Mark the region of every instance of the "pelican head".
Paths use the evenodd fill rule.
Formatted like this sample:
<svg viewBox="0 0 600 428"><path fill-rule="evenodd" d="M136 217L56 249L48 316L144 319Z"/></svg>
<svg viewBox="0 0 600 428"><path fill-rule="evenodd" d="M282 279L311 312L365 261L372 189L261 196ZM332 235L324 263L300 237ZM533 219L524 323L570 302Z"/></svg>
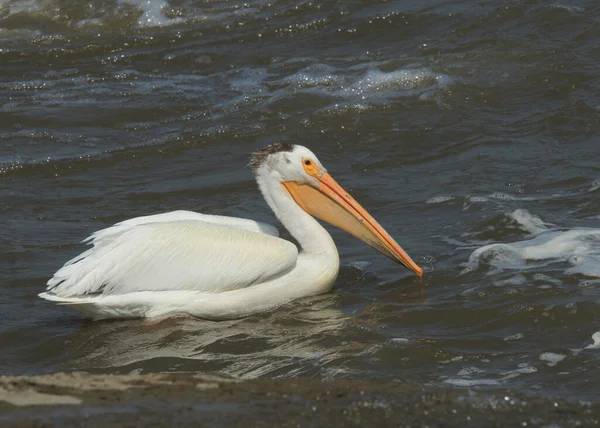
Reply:
<svg viewBox="0 0 600 428"><path fill-rule="evenodd" d="M279 182L283 188L304 211L349 233L389 258L403 265L420 277L424 272L372 216L346 191L332 178L317 157L306 147L284 143L276 143L268 146L254 153L250 161L250 165L260 184L261 179Z"/></svg>

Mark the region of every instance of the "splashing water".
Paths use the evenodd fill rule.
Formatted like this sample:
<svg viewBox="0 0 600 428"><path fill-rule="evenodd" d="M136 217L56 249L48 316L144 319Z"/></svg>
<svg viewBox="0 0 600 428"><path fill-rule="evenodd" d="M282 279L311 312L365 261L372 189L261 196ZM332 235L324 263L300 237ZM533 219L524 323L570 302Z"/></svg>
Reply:
<svg viewBox="0 0 600 428"><path fill-rule="evenodd" d="M143 12L138 20L138 26L143 27L148 27L170 25L181 21L178 19L171 19L164 15L164 8L168 6L168 2L161 0L120 0L121 4L126 4L138 7Z"/></svg>
<svg viewBox="0 0 600 428"><path fill-rule="evenodd" d="M600 349L600 331L596 331L592 336L592 339L594 343L589 345L584 348L587 349Z"/></svg>
<svg viewBox="0 0 600 428"><path fill-rule="evenodd" d="M586 228L576 228L563 231L553 230L539 218L524 210L516 210L508 216L518 223L521 229L531 233L530 239L509 243L496 243L483 246L473 251L461 274L465 274L473 271L484 265L492 266L493 270L489 273L496 273L507 269L524 270L559 262L567 262L572 266L566 270L566 274L581 274L587 276L600 277L600 229Z"/></svg>

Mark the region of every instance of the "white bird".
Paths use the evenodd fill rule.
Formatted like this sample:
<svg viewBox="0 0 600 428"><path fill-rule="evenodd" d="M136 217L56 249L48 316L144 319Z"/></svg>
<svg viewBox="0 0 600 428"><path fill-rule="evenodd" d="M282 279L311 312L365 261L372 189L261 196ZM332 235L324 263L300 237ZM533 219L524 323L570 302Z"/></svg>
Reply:
<svg viewBox="0 0 600 428"><path fill-rule="evenodd" d="M45 299L70 306L91 319L161 317L182 314L217 320L238 318L269 310L296 299L330 291L339 272L339 255L331 236L312 216L317 217L346 231L421 276L423 271L391 237L329 174L313 153L304 146L278 143L269 146L253 154L250 163L263 196L277 217L301 246L301 251L292 243L278 237L277 229L271 225L241 218L208 215L187 211L176 211L130 219L96 232L86 239L93 247L67 262L47 283L47 291L38 295Z"/></svg>

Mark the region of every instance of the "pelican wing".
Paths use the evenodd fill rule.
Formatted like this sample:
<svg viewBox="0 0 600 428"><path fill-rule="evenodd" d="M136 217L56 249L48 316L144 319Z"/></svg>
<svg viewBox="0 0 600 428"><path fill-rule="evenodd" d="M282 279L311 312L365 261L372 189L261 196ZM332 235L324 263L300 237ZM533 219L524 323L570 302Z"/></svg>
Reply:
<svg viewBox="0 0 600 428"><path fill-rule="evenodd" d="M66 263L48 282L47 291L61 297L70 297L93 294L113 295L139 291L163 291L184 290L215 293L247 287L282 275L294 267L298 256L296 245L272 235L277 231L271 226L257 223L249 220L211 216L196 217L193 212L177 212L132 219L97 232L87 239L93 247Z"/></svg>
<svg viewBox="0 0 600 428"><path fill-rule="evenodd" d="M143 224L159 222L169 222L183 220L193 220L236 228L255 232L268 234L274 236L279 236L277 228L269 224L252 220L242 218L204 214L191 211L180 210L170 212L133 218L116 224L110 227L96 232L83 242L89 242L96 238L101 236L103 239L110 235L114 235L132 227Z"/></svg>

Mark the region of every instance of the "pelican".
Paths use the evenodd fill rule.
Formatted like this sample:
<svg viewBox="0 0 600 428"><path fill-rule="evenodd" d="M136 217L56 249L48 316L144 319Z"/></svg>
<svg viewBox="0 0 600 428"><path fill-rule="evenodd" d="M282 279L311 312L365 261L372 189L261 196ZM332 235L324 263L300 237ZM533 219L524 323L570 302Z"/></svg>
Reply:
<svg viewBox="0 0 600 428"><path fill-rule="evenodd" d="M149 318L185 315L212 320L235 319L270 310L296 299L330 291L337 277L340 265L338 252L332 238L313 216L344 230L422 277L423 271L366 210L334 180L314 154L307 147L277 142L254 153L249 163L264 198L278 219L300 245L300 251L292 242L279 238L277 229L272 225L247 219L203 214L182 210L129 219L94 233L83 242L92 244L91 248L66 263L47 283L46 292L39 294L42 298L72 307L91 319Z"/></svg>

